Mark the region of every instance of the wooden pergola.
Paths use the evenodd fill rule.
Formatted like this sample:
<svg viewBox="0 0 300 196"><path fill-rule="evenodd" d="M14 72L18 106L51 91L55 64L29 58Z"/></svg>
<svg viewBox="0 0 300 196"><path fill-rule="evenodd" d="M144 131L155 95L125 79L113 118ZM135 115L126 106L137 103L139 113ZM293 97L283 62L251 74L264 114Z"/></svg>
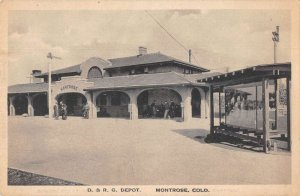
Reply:
<svg viewBox="0 0 300 196"><path fill-rule="evenodd" d="M277 88L277 79L285 79L286 83L287 111L287 138L288 142L287 147L289 151L291 147L290 117L290 92L291 70L291 62L285 63L270 64L260 65L218 75L198 80L198 82L204 82L209 84L210 92L210 132L212 135L216 133L225 133L229 135L243 139L248 139L260 143L263 147L263 151L267 153L268 151L269 134L270 132L269 124L270 120L269 113L269 104L270 81L272 80L274 81L275 101L275 127L277 127L278 105L277 105L279 97L279 91ZM249 136L246 134L241 134L244 133L255 132L257 135L260 130L254 129L250 129L243 127L237 127L227 126L225 116L225 123L221 123L221 110L220 93L224 92L224 88L235 85L247 84L248 83L252 83L255 82L261 82L262 87L263 117L263 129L261 134L263 138ZM214 104L213 93L218 91L219 95L219 109L220 125L215 127L214 116Z"/></svg>

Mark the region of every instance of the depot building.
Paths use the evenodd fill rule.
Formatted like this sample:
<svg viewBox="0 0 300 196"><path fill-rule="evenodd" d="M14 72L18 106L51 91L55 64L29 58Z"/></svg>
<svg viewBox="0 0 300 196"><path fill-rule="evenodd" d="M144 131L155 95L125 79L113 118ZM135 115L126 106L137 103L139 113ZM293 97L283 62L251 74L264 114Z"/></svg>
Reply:
<svg viewBox="0 0 300 196"><path fill-rule="evenodd" d="M90 118L125 118L132 119L147 118L154 117L149 114L149 106L154 103L158 108L166 102L176 104L172 115L176 119L181 119L185 121L193 117L201 118L205 118L209 117L209 89L208 84L196 82L198 80L216 75L219 73L213 73L209 70L175 58L165 55L159 52L155 53L147 53L147 49L143 47L139 47L138 53L133 56L105 60L97 57L90 58L80 64L53 71L51 73L51 101L50 114L53 115L53 111L54 103L63 101L67 106L69 116L81 116L83 105L88 104L90 108L89 113ZM8 112L10 116L20 115L37 116L44 116L49 114L48 101L48 73L42 73L38 70L33 70L32 75L34 78L32 83L12 85L8 87ZM163 117L163 115L157 111L156 118Z"/></svg>

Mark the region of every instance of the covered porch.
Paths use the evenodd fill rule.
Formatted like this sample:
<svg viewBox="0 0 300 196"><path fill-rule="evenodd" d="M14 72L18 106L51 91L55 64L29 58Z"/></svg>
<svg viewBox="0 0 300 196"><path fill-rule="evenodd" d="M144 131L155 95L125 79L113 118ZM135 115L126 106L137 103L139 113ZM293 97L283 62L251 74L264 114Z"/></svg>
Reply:
<svg viewBox="0 0 300 196"><path fill-rule="evenodd" d="M209 95L207 86L195 83L173 72L169 72L167 73L134 75L128 76L108 77L97 80L94 81L94 85L85 89L92 99L90 101L91 111L90 117L95 118L111 117L114 118L126 118L131 120L142 119L172 119L186 122L193 118L198 118L205 119L209 116L208 95Z"/></svg>

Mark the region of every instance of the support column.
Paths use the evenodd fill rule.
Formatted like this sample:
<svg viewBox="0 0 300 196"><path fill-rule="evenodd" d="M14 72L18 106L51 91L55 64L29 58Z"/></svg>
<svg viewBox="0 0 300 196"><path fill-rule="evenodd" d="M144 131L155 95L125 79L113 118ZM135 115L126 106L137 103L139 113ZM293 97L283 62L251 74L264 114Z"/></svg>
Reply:
<svg viewBox="0 0 300 196"><path fill-rule="evenodd" d="M184 102L182 102L180 103L181 111L181 118L183 122L184 120Z"/></svg>
<svg viewBox="0 0 300 196"><path fill-rule="evenodd" d="M210 86L209 89L209 96L210 104L209 102L210 108L210 134L214 134L214 106L213 91L213 86Z"/></svg>
<svg viewBox="0 0 300 196"><path fill-rule="evenodd" d="M28 105L27 110L28 116L34 116L34 109L32 105L32 98L29 94L27 95Z"/></svg>
<svg viewBox="0 0 300 196"><path fill-rule="evenodd" d="M206 99L205 95L206 95L204 90L201 88L202 89L198 89L200 93L200 117L201 119L205 119L206 115L206 110L205 112L206 108L205 109L206 105Z"/></svg>
<svg viewBox="0 0 300 196"><path fill-rule="evenodd" d="M130 119L133 120L137 120L138 118L138 113L137 98L137 93L134 91L130 91L132 92L128 92L130 97L130 104L128 108L128 110L130 113Z"/></svg>
<svg viewBox="0 0 300 196"><path fill-rule="evenodd" d="M265 78L262 81L262 89L263 107L263 150L266 154L267 153L269 152L268 145L270 145L269 136L269 100L269 80Z"/></svg>
<svg viewBox="0 0 300 196"><path fill-rule="evenodd" d="M184 103L184 122L185 122L189 121L192 117L192 110L191 99L191 95L189 94L187 95L186 96L183 103Z"/></svg>
<svg viewBox="0 0 300 196"><path fill-rule="evenodd" d="M91 114L91 118L97 118L97 101L96 103L97 96L95 96L100 94L96 94L91 91L91 107L90 105L91 109L90 114Z"/></svg>
<svg viewBox="0 0 300 196"><path fill-rule="evenodd" d="M132 101L131 106L131 111L132 109L131 114L131 119L133 120L137 120L138 118L138 108L136 102L134 104Z"/></svg>
<svg viewBox="0 0 300 196"><path fill-rule="evenodd" d="M210 114L209 109L210 111L209 107L210 98L209 100L209 94L205 89L205 119L209 118Z"/></svg>
<svg viewBox="0 0 300 196"><path fill-rule="evenodd" d="M89 118L93 118L93 109L94 111L93 102L93 97L92 93L93 95L92 90L91 92L87 92L86 91L85 96L87 100L87 103L89 107ZM81 99L82 101L82 98Z"/></svg>
<svg viewBox="0 0 300 196"><path fill-rule="evenodd" d="M11 116L15 116L15 108L13 102L15 97L9 97L9 112L10 110L9 115Z"/></svg>

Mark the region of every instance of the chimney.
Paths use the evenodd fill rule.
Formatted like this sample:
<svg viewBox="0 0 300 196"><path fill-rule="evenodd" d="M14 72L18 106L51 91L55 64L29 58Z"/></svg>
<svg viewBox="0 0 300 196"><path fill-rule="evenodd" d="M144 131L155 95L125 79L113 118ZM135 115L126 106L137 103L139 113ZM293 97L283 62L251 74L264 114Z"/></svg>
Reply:
<svg viewBox="0 0 300 196"><path fill-rule="evenodd" d="M34 76L40 74L41 74L41 70L32 70L32 74L30 74Z"/></svg>
<svg viewBox="0 0 300 196"><path fill-rule="evenodd" d="M32 82L34 83L38 83L42 82L42 78L37 78L34 76L41 74L42 73L41 70L32 70L32 74L31 72L32 78Z"/></svg>
<svg viewBox="0 0 300 196"><path fill-rule="evenodd" d="M139 55L143 55L147 54L147 48L145 47L140 46L139 49Z"/></svg>

